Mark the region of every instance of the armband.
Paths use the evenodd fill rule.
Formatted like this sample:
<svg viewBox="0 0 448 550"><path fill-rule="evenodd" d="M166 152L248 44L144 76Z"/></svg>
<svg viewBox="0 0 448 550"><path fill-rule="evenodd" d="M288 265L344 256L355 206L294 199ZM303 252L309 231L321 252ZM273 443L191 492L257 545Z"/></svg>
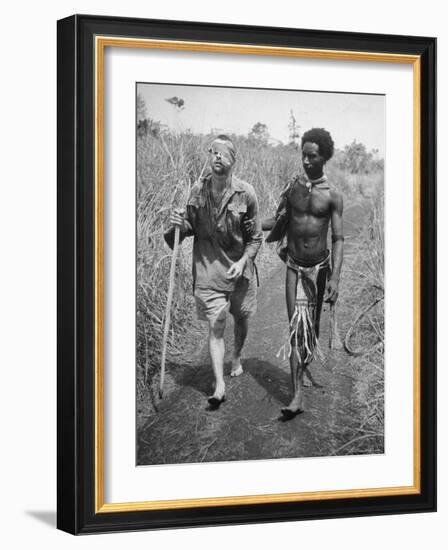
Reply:
<svg viewBox="0 0 448 550"><path fill-rule="evenodd" d="M344 236L342 235L332 235L332 243L334 243L338 241L344 241Z"/></svg>

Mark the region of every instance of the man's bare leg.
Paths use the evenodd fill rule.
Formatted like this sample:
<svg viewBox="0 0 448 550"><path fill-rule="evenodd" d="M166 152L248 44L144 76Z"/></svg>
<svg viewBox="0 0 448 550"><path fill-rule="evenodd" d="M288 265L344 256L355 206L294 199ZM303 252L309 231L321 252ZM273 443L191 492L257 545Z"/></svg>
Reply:
<svg viewBox="0 0 448 550"><path fill-rule="evenodd" d="M303 380L303 387L311 387L314 385L315 381L308 368L308 365L304 365L303 370L303 375L304 373Z"/></svg>
<svg viewBox="0 0 448 550"><path fill-rule="evenodd" d="M234 350L233 354L231 371L230 376L235 377L241 375L243 372L241 361L241 352L245 342L247 336L248 330L248 326L249 322L247 317L242 318L238 318L234 317Z"/></svg>
<svg viewBox="0 0 448 550"><path fill-rule="evenodd" d="M291 375L293 398L287 407L280 409L285 418L289 419L304 411L303 400L303 378L306 367L299 365L293 349L293 351L290 360Z"/></svg>
<svg viewBox="0 0 448 550"><path fill-rule="evenodd" d="M219 406L219 404L225 399L225 385L223 373L225 348L224 343L225 317L215 321L214 323L209 325L209 349L213 371L215 378L215 390L213 395L208 400L211 405Z"/></svg>
<svg viewBox="0 0 448 550"><path fill-rule="evenodd" d="M316 311L316 321L315 319L316 327L316 336L319 337L319 331L318 329L320 321L321 314L323 303L323 295L324 295L327 278L327 267L319 272L317 279L317 287L318 291ZM313 386L317 388L324 388L321 384L316 381L309 368L310 364L309 362L305 367L303 383L303 387L309 387Z"/></svg>
<svg viewBox="0 0 448 550"><path fill-rule="evenodd" d="M291 380L293 397L289 405L281 410L282 414L287 418L291 418L304 410L303 403L303 380L306 367L299 365L295 349L292 349L290 360ZM290 321L294 313L297 287L297 273L293 270L287 267L285 291L286 289L286 299L288 318Z"/></svg>
<svg viewBox="0 0 448 550"><path fill-rule="evenodd" d="M297 286L297 274L294 270L287 268L285 289L286 291L286 299L288 318L290 320L294 314ZM319 388L323 387L317 383L309 370L309 364L303 366L302 379L302 387L309 387L314 386ZM292 359L297 363L297 358L293 349L291 356L290 365L291 363L291 373L293 388L293 392L295 393L296 384L294 381L296 376L295 372L297 369L292 367Z"/></svg>
<svg viewBox="0 0 448 550"><path fill-rule="evenodd" d="M323 388L324 386L317 382L311 373L311 372L308 367L309 367L309 363L308 365L304 366L304 374L303 385L304 387L308 387Z"/></svg>

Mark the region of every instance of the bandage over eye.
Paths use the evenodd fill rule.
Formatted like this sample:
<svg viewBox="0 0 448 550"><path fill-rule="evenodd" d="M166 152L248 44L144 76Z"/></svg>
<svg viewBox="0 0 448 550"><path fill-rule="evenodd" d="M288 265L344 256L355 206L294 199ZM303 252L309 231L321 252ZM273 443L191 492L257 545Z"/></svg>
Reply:
<svg viewBox="0 0 448 550"><path fill-rule="evenodd" d="M207 151L212 154L216 153L220 153L224 157L228 159L234 165L236 158L236 151L232 143L232 142L226 140L216 139L211 145L211 146Z"/></svg>

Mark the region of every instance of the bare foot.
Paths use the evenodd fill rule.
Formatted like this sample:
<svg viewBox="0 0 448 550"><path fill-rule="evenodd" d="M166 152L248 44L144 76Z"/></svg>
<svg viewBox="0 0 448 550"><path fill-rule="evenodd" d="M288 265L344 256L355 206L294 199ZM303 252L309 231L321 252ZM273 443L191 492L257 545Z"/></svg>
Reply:
<svg viewBox="0 0 448 550"><path fill-rule="evenodd" d="M208 401L209 405L213 408L217 408L226 400L225 393L225 386L221 386L216 388L214 393L213 395L208 397Z"/></svg>
<svg viewBox="0 0 448 550"><path fill-rule="evenodd" d="M243 370L240 357L237 359L233 359L232 364L230 375L232 377L236 377L242 374Z"/></svg>
<svg viewBox="0 0 448 550"><path fill-rule="evenodd" d="M316 381L308 368L305 368L304 373L304 375L302 383L303 387L310 387L323 388L323 386Z"/></svg>
<svg viewBox="0 0 448 550"><path fill-rule="evenodd" d="M302 384L303 387L308 388L313 386L313 381L309 378L306 376L304 376Z"/></svg>
<svg viewBox="0 0 448 550"><path fill-rule="evenodd" d="M303 403L303 399L301 391L296 391L295 395L290 403L287 407L281 409L281 412L284 418L287 420L294 418L297 415L304 412Z"/></svg>

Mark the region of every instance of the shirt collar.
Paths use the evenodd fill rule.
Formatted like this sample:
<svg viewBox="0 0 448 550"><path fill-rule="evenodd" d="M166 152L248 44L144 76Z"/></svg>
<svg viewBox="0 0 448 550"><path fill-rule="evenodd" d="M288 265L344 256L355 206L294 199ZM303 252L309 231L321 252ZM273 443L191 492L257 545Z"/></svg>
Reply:
<svg viewBox="0 0 448 550"><path fill-rule="evenodd" d="M243 192L245 189L242 180L241 180L232 174L230 186L228 187L228 191L235 192ZM201 178L201 189L211 181L211 173L207 174Z"/></svg>
<svg viewBox="0 0 448 550"><path fill-rule="evenodd" d="M243 192L245 189L242 180L233 175L232 174L231 189L237 192Z"/></svg>

